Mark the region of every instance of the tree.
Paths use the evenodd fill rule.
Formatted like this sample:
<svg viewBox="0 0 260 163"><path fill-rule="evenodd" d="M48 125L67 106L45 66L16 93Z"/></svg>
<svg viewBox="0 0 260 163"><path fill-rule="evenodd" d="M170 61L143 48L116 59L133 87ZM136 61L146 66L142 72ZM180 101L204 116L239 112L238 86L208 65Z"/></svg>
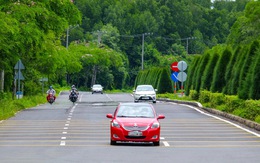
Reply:
<svg viewBox="0 0 260 163"><path fill-rule="evenodd" d="M255 64L252 69L253 71L251 81L252 82L249 90L249 99L253 99L258 100L260 99L260 87L259 83L260 79L260 53L259 48L256 52L257 58L256 56Z"/></svg>
<svg viewBox="0 0 260 163"><path fill-rule="evenodd" d="M231 49L225 48L221 54L215 68L214 67L213 79L211 84L210 91L215 92L222 92L222 90L226 83L224 76L225 72L226 72L226 68L230 59L232 55L232 54L230 50ZM223 48L225 47L221 47L219 48Z"/></svg>
<svg viewBox="0 0 260 163"><path fill-rule="evenodd" d="M247 3L244 13L246 13L244 15L239 17L232 27L230 35L228 36L227 43L236 46L234 45L244 44L248 44L254 40L259 39L260 35L259 36L260 31L259 14L260 3L257 1L251 1Z"/></svg>
<svg viewBox="0 0 260 163"><path fill-rule="evenodd" d="M42 76L46 75L50 78L50 82L57 83L59 78L66 73L66 69L63 68L65 64L64 59L65 55L63 55L65 50L61 45L59 38L63 35L65 30L68 26L68 24L73 24L80 23L81 17L79 10L68 0L61 1L55 0L53 1L40 1L36 2L32 1L23 1L17 2L9 1L1 2L0 13L2 29L5 29L4 33L0 36L0 41L3 41L7 44L0 44L0 50L1 60L4 65L9 65L5 67L6 71L5 72L6 90L11 92L13 83L13 75L12 68L19 59L21 59L26 67L24 71L25 81L25 92L28 94L39 92L40 85L39 80ZM1 40L1 36L4 36L5 40ZM8 55L8 57L4 57L4 55ZM30 78L30 82L26 80ZM34 89L36 90L29 89L29 87Z"/></svg>
<svg viewBox="0 0 260 163"><path fill-rule="evenodd" d="M219 54L215 52L214 52L210 55L210 59L209 62L205 68L205 69L202 76L201 87L200 89L204 89L209 91L210 89L213 77L214 69L216 65L219 58Z"/></svg>
<svg viewBox="0 0 260 163"><path fill-rule="evenodd" d="M195 84L194 82L195 88L195 90L198 92L200 92L201 85L202 81L202 77L203 73L204 72L206 67L207 67L207 63L208 64L210 59L210 55L209 53L205 53L201 58L200 62L197 66L196 68L198 69L195 77L196 79Z"/></svg>
<svg viewBox="0 0 260 163"><path fill-rule="evenodd" d="M188 95L189 95L190 90L195 89L195 84L194 84L196 79L194 73L195 75L198 69L196 68L199 63L200 63L201 55L196 55L193 59L190 66L188 67L187 72L187 78L185 90L185 94Z"/></svg>
<svg viewBox="0 0 260 163"><path fill-rule="evenodd" d="M243 66L241 68L239 80L239 84L240 88L238 92L239 98L244 99L248 99L250 94L249 92L249 88L252 87L253 79L254 74L252 74L256 71L254 70L256 62L255 64L255 62L257 59L257 53L256 53L260 46L259 42L257 41L255 41L251 44L250 49L246 55L245 58Z"/></svg>

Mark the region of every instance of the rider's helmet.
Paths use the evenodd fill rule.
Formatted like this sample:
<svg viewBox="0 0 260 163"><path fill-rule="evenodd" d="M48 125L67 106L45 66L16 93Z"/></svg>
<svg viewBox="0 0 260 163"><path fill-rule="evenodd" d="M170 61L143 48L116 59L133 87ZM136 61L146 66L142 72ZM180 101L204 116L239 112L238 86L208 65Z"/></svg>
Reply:
<svg viewBox="0 0 260 163"><path fill-rule="evenodd" d="M71 88L75 88L75 85L72 85Z"/></svg>
<svg viewBox="0 0 260 163"><path fill-rule="evenodd" d="M49 89L53 89L53 87L51 86L49 86Z"/></svg>

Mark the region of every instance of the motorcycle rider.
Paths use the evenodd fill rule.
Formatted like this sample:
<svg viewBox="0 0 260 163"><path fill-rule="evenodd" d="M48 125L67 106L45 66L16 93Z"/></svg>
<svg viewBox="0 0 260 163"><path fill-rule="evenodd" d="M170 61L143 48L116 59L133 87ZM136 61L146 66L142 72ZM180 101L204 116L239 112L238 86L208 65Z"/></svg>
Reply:
<svg viewBox="0 0 260 163"><path fill-rule="evenodd" d="M69 97L69 100L71 96L73 91L76 92L77 96L78 96L79 93L74 84L73 86L72 84Z"/></svg>
<svg viewBox="0 0 260 163"><path fill-rule="evenodd" d="M47 98L46 96L47 100L48 101L49 101L50 95L50 93L52 93L54 97L54 102L56 99L56 95L55 97L56 91L52 88L54 87L50 86L48 91L46 92L47 94Z"/></svg>

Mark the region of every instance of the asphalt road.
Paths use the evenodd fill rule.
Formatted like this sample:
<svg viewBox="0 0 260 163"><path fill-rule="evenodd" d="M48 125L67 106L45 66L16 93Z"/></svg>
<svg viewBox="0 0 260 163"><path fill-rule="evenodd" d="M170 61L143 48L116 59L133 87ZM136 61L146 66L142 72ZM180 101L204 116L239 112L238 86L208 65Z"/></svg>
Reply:
<svg viewBox="0 0 260 163"><path fill-rule="evenodd" d="M80 96L78 102L73 105L68 99L68 92L62 92L53 105L47 103L33 108L27 109L16 114L16 116L0 123L0 163L28 162L33 163L46 162L50 163L75 162L105 163L110 162L131 162L190 163L246 163L244 162L256 163L260 163L260 134L252 132L211 116L204 114L192 107L173 103L159 102L153 104L158 114L163 114L167 117L161 121L161 144L158 148L150 144L121 144L114 146L110 146L109 123L109 119L105 118L107 113L113 113L116 107L119 102L133 102L133 97L129 94L92 94L89 92L80 92Z"/></svg>

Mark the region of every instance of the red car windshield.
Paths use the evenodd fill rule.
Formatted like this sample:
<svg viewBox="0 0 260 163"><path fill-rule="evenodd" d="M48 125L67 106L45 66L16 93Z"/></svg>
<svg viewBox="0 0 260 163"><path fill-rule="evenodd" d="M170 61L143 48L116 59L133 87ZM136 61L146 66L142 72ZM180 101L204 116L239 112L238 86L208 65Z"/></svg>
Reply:
<svg viewBox="0 0 260 163"><path fill-rule="evenodd" d="M141 106L120 106L120 108L118 109L116 117L120 117L133 118L141 118L139 117L144 118L154 118L155 116L153 110L150 106L145 106L139 105Z"/></svg>

